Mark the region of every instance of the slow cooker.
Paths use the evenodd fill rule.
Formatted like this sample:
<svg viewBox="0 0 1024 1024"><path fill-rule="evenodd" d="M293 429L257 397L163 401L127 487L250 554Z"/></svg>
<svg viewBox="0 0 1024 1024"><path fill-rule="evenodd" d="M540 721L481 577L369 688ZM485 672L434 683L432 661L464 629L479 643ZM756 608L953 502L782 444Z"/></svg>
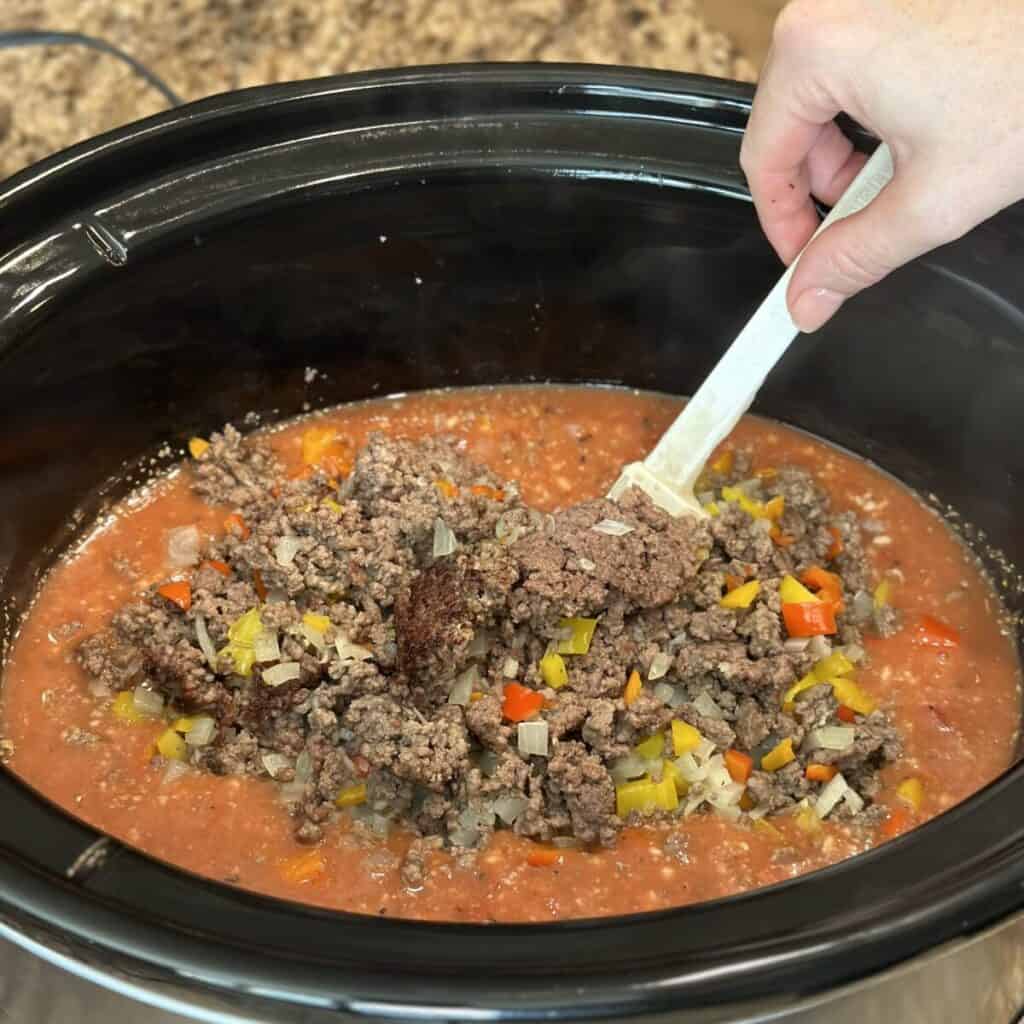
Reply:
<svg viewBox="0 0 1024 1024"><path fill-rule="evenodd" d="M608 382L685 394L693 391L781 270L760 232L736 158L752 92L740 84L673 74L599 67L484 65L384 72L259 88L213 98L129 126L56 155L0 185L0 386L3 390L0 555L3 638L10 640L39 575L92 515L175 454L166 444L255 413L265 422L320 405L423 388L542 380ZM435 925L339 914L262 897L179 871L94 831L0 770L0 1006L12 1021L492 1021L638 1019L687 1021L1013 1021L1024 1003L1024 769L1019 764L975 797L898 841L798 881L669 912L542 926ZM824 332L799 340L759 395L755 408L867 456L939 503L991 568L1013 611L1024 607L1016 563L1024 563L1024 401L1023 210L1013 208L957 243L918 261L850 304Z"/></svg>

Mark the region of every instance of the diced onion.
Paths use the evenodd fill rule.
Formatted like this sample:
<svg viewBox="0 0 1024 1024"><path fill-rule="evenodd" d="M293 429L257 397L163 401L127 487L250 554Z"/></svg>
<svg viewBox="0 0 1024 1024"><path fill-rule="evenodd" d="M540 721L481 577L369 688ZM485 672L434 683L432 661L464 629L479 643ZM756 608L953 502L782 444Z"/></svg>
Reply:
<svg viewBox="0 0 1024 1024"><path fill-rule="evenodd" d="M763 533L769 534L775 526L774 522L768 518L759 518L754 519L753 525L754 529Z"/></svg>
<svg viewBox="0 0 1024 1024"><path fill-rule="evenodd" d="M311 755L304 749L298 756L295 763L295 776L297 781L305 782L311 777L313 767Z"/></svg>
<svg viewBox="0 0 1024 1024"><path fill-rule="evenodd" d="M386 837L390 830L390 819L375 811L367 803L353 807L352 812L352 817L363 822L369 829L379 836Z"/></svg>
<svg viewBox="0 0 1024 1024"><path fill-rule="evenodd" d="M520 668L520 664L518 660L508 656L503 663L502 673L505 678L514 679L519 675Z"/></svg>
<svg viewBox="0 0 1024 1024"><path fill-rule="evenodd" d="M676 688L669 684L662 682L658 682L653 689L653 694L656 699L669 706L677 692Z"/></svg>
<svg viewBox="0 0 1024 1024"><path fill-rule="evenodd" d="M319 652L325 651L327 647L327 642L325 638L324 633L305 622L301 622L297 628L297 632L313 647Z"/></svg>
<svg viewBox="0 0 1024 1024"><path fill-rule="evenodd" d="M693 702L693 707L702 717L720 720L724 720L725 716L723 711L711 697L707 691L702 691Z"/></svg>
<svg viewBox="0 0 1024 1024"><path fill-rule="evenodd" d="M713 807L716 815L730 822L735 822L739 819L741 811L737 805L716 803ZM768 520L758 520L755 522L768 522Z"/></svg>
<svg viewBox="0 0 1024 1024"><path fill-rule="evenodd" d="M494 775L497 769L499 761L498 755L493 751L488 749L481 752L477 762L479 769L484 776L491 777Z"/></svg>
<svg viewBox="0 0 1024 1024"><path fill-rule="evenodd" d="M647 761L631 753L614 761L609 766L609 773L616 782L620 783L639 778L647 771Z"/></svg>
<svg viewBox="0 0 1024 1024"><path fill-rule="evenodd" d="M810 639L806 652L816 660L820 660L828 656L831 652L831 642L823 636L815 636Z"/></svg>
<svg viewBox="0 0 1024 1024"><path fill-rule="evenodd" d="M715 744L709 740L704 738L692 752L695 758L699 761L706 761L714 755L716 748Z"/></svg>
<svg viewBox="0 0 1024 1024"><path fill-rule="evenodd" d="M686 693L680 687L673 687L673 693L666 701L667 705L673 709L678 709L687 703Z"/></svg>
<svg viewBox="0 0 1024 1024"><path fill-rule="evenodd" d="M302 542L300 538L296 536L287 535L280 538L276 543L274 549L275 560L283 567L288 567L292 565L297 554L302 546Z"/></svg>
<svg viewBox="0 0 1024 1024"><path fill-rule="evenodd" d="M492 805L494 813L507 825L511 826L530 802L524 797L516 795L508 795L496 799Z"/></svg>
<svg viewBox="0 0 1024 1024"><path fill-rule="evenodd" d="M214 719L207 715L202 715L193 719L193 724L185 736L186 743L190 746L201 747L209 744L213 738L216 731L216 724Z"/></svg>
<svg viewBox="0 0 1024 1024"><path fill-rule="evenodd" d="M280 660L281 655L277 631L265 629L255 637L253 644L253 650L256 661L260 663L272 663Z"/></svg>
<svg viewBox="0 0 1024 1024"><path fill-rule="evenodd" d="M261 757L262 764L267 772L271 777L276 779L280 774L291 767L291 763L289 759L283 755L276 753L264 753Z"/></svg>
<svg viewBox="0 0 1024 1024"><path fill-rule="evenodd" d="M792 637L783 642L784 650L788 653L803 653L808 647L811 638L807 637Z"/></svg>
<svg viewBox="0 0 1024 1024"><path fill-rule="evenodd" d="M804 740L803 747L808 750L820 749L831 750L843 750L850 746L855 740L855 729L851 726L825 726L812 730Z"/></svg>
<svg viewBox="0 0 1024 1024"><path fill-rule="evenodd" d="M335 648L342 663L357 661L364 661L372 658L372 651L368 648L361 645L355 644L342 637L338 637L335 642Z"/></svg>
<svg viewBox="0 0 1024 1024"><path fill-rule="evenodd" d="M469 848L475 846L479 839L479 834L477 830L460 827L451 830L449 834L449 838L453 846Z"/></svg>
<svg viewBox="0 0 1024 1024"><path fill-rule="evenodd" d="M473 665L457 677L448 697L448 704L466 707L470 701L470 696L479 681L479 673L476 665Z"/></svg>
<svg viewBox="0 0 1024 1024"><path fill-rule="evenodd" d="M455 535L442 518L438 517L434 521L433 544L433 557L437 558L451 555L456 549L458 545Z"/></svg>
<svg viewBox="0 0 1024 1024"><path fill-rule="evenodd" d="M596 563L589 559L584 557L578 559L579 566L583 571L590 572L596 569Z"/></svg>
<svg viewBox="0 0 1024 1024"><path fill-rule="evenodd" d="M164 699L162 695L144 686L138 685L133 692L133 703L136 711L145 716L161 716L164 706Z"/></svg>
<svg viewBox="0 0 1024 1024"><path fill-rule="evenodd" d="M874 612L874 599L872 594L863 590L859 590L854 595L851 604L851 616L854 622L860 624L866 623L872 619Z"/></svg>
<svg viewBox="0 0 1024 1024"><path fill-rule="evenodd" d="M300 678L301 671L299 662L290 661L262 670L262 679L267 685L275 687L296 679Z"/></svg>
<svg viewBox="0 0 1024 1024"><path fill-rule="evenodd" d="M648 680L652 681L663 678L667 673L672 664L673 660L671 656L664 652L660 651L653 657L648 673Z"/></svg>
<svg viewBox="0 0 1024 1024"><path fill-rule="evenodd" d="M866 654L865 650L861 645L854 643L850 643L841 648L842 652L852 664L860 664L864 659Z"/></svg>
<svg viewBox="0 0 1024 1024"><path fill-rule="evenodd" d="M471 658L482 658L486 656L489 650L491 640L490 636L486 630L478 630L474 635L467 649L467 656Z"/></svg>
<svg viewBox="0 0 1024 1024"><path fill-rule="evenodd" d="M189 773L189 766L184 762L170 759L161 781L161 785L171 784L179 778Z"/></svg>
<svg viewBox="0 0 1024 1024"><path fill-rule="evenodd" d="M703 780L706 775L706 769L698 764L696 759L693 754L688 752L681 755L674 762L677 769L685 781L692 784Z"/></svg>
<svg viewBox="0 0 1024 1024"><path fill-rule="evenodd" d="M197 527L192 525L171 529L167 534L167 554L168 565L174 568L186 568L194 565L199 561L200 545L200 535Z"/></svg>
<svg viewBox="0 0 1024 1024"><path fill-rule="evenodd" d="M864 801L858 793L850 786L844 796L844 802L852 814L858 814L864 809Z"/></svg>
<svg viewBox="0 0 1024 1024"><path fill-rule="evenodd" d="M194 622L194 626L199 646L210 668L216 671L218 660L216 650L208 631L204 616L197 612Z"/></svg>
<svg viewBox="0 0 1024 1024"><path fill-rule="evenodd" d="M840 772L826 784L814 805L814 810L819 818L824 819L833 809L838 802L843 799L849 789L848 783Z"/></svg>
<svg viewBox="0 0 1024 1024"><path fill-rule="evenodd" d="M615 537L621 537L633 532L635 528L618 520L606 518L593 525L591 529L596 532Z"/></svg>
<svg viewBox="0 0 1024 1024"><path fill-rule="evenodd" d="M523 757L535 756L549 757L549 736L548 723L543 721L519 722L518 729L518 750Z"/></svg>
<svg viewBox="0 0 1024 1024"><path fill-rule="evenodd" d="M684 631L673 636L668 642L667 647L670 652L683 646L689 642L689 635Z"/></svg>

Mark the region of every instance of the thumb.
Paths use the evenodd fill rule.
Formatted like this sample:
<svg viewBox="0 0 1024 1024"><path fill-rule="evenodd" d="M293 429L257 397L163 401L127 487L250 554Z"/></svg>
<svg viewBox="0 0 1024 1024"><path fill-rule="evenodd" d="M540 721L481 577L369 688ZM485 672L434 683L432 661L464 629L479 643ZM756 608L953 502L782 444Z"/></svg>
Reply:
<svg viewBox="0 0 1024 1024"><path fill-rule="evenodd" d="M802 332L813 332L825 324L847 299L881 280L894 270L945 240L922 208L921 198L926 185L917 184L907 172L891 181L866 208L831 225L808 245L799 259L787 292L787 302L794 321Z"/></svg>

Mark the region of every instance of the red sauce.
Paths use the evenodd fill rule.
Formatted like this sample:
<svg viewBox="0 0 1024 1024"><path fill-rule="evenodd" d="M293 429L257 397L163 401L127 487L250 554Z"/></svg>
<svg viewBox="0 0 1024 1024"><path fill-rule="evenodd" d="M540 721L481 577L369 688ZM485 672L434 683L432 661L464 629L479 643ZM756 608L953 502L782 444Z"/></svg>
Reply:
<svg viewBox="0 0 1024 1024"><path fill-rule="evenodd" d="M403 890L397 869L408 837L393 834L386 842L364 840L341 820L313 853L293 842L291 824L269 781L191 773L168 784L150 754L159 725L122 725L90 692L72 653L81 636L100 628L137 589L164 576L165 532L193 522L209 533L222 529L223 515L190 495L187 471L156 484L108 518L49 576L21 630L5 672L0 733L13 746L8 765L37 790L83 820L157 857L191 871L265 893L351 911L405 917L470 921L537 921L636 912L710 899L779 881L845 858L941 812L993 779L1010 764L1019 720L1018 665L998 599L965 547L913 494L875 469L804 435L751 418L739 426L728 444L751 448L758 466L798 464L814 471L839 509L854 508L884 527L868 546L876 569L897 574L892 599L908 626L891 639L868 638L871 665L859 674L861 683L893 717L905 738L906 756L886 772L883 799L897 813L877 834L827 823L818 834L803 834L792 820L776 819L776 835L700 815L664 829L627 830L614 849L591 852L568 850L536 856L537 847L505 831L480 854L461 863L444 853L434 854L422 892ZM623 464L644 456L681 407L677 399L610 390L540 387L428 394L337 409L327 414L359 445L371 429L409 437L443 433L465 438L471 454L501 475L519 481L526 502L551 510L605 492ZM959 630L960 645L949 650L916 645L913 624L926 613ZM273 434L272 445L295 468L299 462L301 423ZM895 794L895 787L908 776L921 779L925 797L920 812L911 812ZM141 575L133 579L117 568L126 558ZM68 637L60 626L79 621L84 630ZM81 730L99 739L81 745Z"/></svg>

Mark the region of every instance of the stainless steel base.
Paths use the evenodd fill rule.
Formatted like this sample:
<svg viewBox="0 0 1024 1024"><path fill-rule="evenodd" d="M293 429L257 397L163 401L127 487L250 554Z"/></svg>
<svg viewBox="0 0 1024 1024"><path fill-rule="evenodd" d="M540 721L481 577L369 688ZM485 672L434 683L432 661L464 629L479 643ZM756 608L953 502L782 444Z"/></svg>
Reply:
<svg viewBox="0 0 1024 1024"><path fill-rule="evenodd" d="M687 1024L855 1024L1015 1024L1024 1004L1024 916L1017 916L980 935L953 943L863 982L807 999L782 998L755 1006L681 1010L649 1020ZM178 1024L185 1021L204 1021L213 1024L320 1022L353 1018L354 1014L275 1004L247 992L223 999L191 992L184 986L173 989L105 973L32 942L0 924L0 1014L1 1024ZM382 1002L376 1020L396 1020L400 1011L388 1015L386 1002Z"/></svg>

